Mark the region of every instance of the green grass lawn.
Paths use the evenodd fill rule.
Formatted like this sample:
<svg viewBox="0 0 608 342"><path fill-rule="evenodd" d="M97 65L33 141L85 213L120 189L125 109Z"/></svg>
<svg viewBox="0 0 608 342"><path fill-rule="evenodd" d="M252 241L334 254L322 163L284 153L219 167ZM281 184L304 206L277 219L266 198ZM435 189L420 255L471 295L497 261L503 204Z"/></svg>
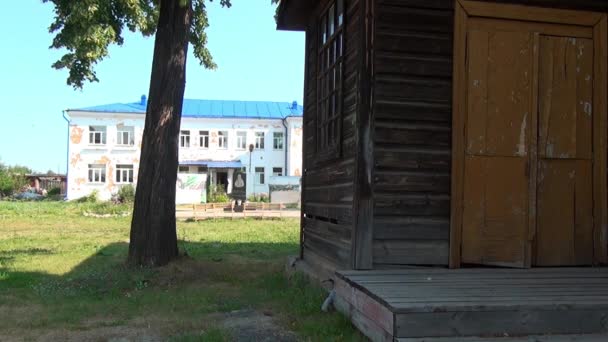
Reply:
<svg viewBox="0 0 608 342"><path fill-rule="evenodd" d="M130 217L97 218L85 216L84 212L109 211L116 213L129 212L129 206L112 206L87 203L36 202L32 203L0 202L0 340L21 339L28 340L66 338L85 332L100 339L117 332L137 340L150 331L166 340L203 341L231 340L230 332L221 327L226 314L238 310L255 310L274 318L283 329L295 331L302 340L352 341L362 339L347 319L336 313L321 313L319 308L326 294L323 290L311 285L301 277L287 279L281 271L287 256L298 252L299 224L295 219L273 220L214 220L198 222L178 222L179 250L187 254L168 266L156 269L130 268L124 265L128 248Z"/></svg>

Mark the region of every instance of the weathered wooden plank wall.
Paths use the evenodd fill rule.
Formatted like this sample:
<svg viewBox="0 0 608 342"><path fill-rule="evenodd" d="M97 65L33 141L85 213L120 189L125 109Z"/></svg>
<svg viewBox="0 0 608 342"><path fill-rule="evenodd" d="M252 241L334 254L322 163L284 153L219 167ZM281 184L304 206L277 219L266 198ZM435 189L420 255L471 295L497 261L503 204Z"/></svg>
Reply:
<svg viewBox="0 0 608 342"><path fill-rule="evenodd" d="M374 72L372 78L374 89L374 199L374 227L373 260L376 265L400 265L407 264L430 265L447 265L449 242L451 131L451 92L453 41L453 2L442 0L376 0L374 55Z"/></svg>
<svg viewBox="0 0 608 342"><path fill-rule="evenodd" d="M316 28L318 24L316 19L321 10L326 7L327 1L320 1L307 30L305 93L304 131L305 143L303 163L306 171L304 175L303 210L305 217L303 221L303 254L305 261L307 253L322 257L337 268L351 268L351 237L353 222L353 203L355 159L355 139L358 84L358 61L360 50L360 42L359 0L346 1L345 36L345 52L343 84L342 151L340 158L325 162L318 162L316 150L316 135L317 69L318 34Z"/></svg>

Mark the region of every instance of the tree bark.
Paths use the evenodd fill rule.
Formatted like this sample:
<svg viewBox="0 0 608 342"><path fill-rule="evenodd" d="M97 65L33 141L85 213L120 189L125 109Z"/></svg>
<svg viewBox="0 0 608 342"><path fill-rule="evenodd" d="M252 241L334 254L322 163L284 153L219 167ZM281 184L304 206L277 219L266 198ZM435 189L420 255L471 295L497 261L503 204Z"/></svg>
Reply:
<svg viewBox="0 0 608 342"><path fill-rule="evenodd" d="M186 62L190 25L192 14L190 1L184 6L180 6L180 0L161 0L159 18L156 34L148 101L141 150L140 163L131 228L128 260L130 264L146 266L161 266L178 256L175 208L176 184L178 161L178 144L181 116L186 78Z"/></svg>

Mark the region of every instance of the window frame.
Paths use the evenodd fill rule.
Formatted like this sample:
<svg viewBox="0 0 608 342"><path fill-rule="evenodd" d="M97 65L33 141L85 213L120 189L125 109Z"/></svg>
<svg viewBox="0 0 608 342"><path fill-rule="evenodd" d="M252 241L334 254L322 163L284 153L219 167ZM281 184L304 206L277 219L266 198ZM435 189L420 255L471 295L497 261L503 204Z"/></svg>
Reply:
<svg viewBox="0 0 608 342"><path fill-rule="evenodd" d="M265 185L265 168L263 167L256 167L254 168L255 174L255 185Z"/></svg>
<svg viewBox="0 0 608 342"><path fill-rule="evenodd" d="M228 149L229 140L228 138L229 132L227 131L218 131L218 149L220 149L224 150Z"/></svg>
<svg viewBox="0 0 608 342"><path fill-rule="evenodd" d="M89 139L89 145L99 146L103 146L107 144L107 126L88 125ZM99 143L95 143L95 136L98 135L99 133ZM103 129L98 131L97 131L92 128L96 128L95 127Z"/></svg>
<svg viewBox="0 0 608 342"><path fill-rule="evenodd" d="M178 168L178 173L190 173L190 168L189 166L185 166L179 165ZM185 170L185 171L182 170L186 169Z"/></svg>
<svg viewBox="0 0 608 342"><path fill-rule="evenodd" d="M283 167L273 167L272 169L272 173L273 177L279 177L283 176ZM280 172L275 171L277 170L280 170Z"/></svg>
<svg viewBox="0 0 608 342"><path fill-rule="evenodd" d="M236 149L239 150L246 150L247 148L247 131L236 131ZM242 138L242 142L241 140Z"/></svg>
<svg viewBox="0 0 608 342"><path fill-rule="evenodd" d="M124 126L121 128L117 128L116 145L126 147L135 145L134 140L134 133L135 129L134 126ZM124 142L124 134L126 133L128 138L127 139L128 143L126 145ZM125 128L131 128L131 130L125 130ZM121 140L123 141L121 144Z"/></svg>
<svg viewBox="0 0 608 342"><path fill-rule="evenodd" d="M324 161L339 158L341 154L342 136L343 103L344 99L343 90L346 32L346 0L334 0L328 3L318 18L317 31L316 91L317 95L316 102L315 137L315 148L317 156L317 161ZM342 7L341 17L339 13L339 3ZM333 20L329 20L331 11ZM331 23L336 24L330 28ZM339 55L334 51L339 50Z"/></svg>
<svg viewBox="0 0 608 342"><path fill-rule="evenodd" d="M88 164L87 171L87 179L89 184L105 184L107 180L107 169L105 164Z"/></svg>
<svg viewBox="0 0 608 342"><path fill-rule="evenodd" d="M254 134L255 139L254 144L255 149L258 150L264 150L265 148L265 132L261 131L256 131Z"/></svg>
<svg viewBox="0 0 608 342"><path fill-rule="evenodd" d="M132 164L118 164L116 165L115 182L118 184L133 184L134 182L134 165ZM126 182L124 179L126 174Z"/></svg>
<svg viewBox="0 0 608 342"><path fill-rule="evenodd" d="M207 130L199 130L199 147L204 149L208 149L209 147L209 131Z"/></svg>
<svg viewBox="0 0 608 342"><path fill-rule="evenodd" d="M180 130L180 134L179 147L182 148L190 148L191 144L191 139L190 141L191 135L191 131L189 130Z"/></svg>
<svg viewBox="0 0 608 342"><path fill-rule="evenodd" d="M284 150L285 140L285 136L284 132L280 132L277 131L273 132L273 150L277 151L281 151ZM277 141L280 142L280 146L278 148L277 145ZM277 135L280 135L280 141L277 137Z"/></svg>

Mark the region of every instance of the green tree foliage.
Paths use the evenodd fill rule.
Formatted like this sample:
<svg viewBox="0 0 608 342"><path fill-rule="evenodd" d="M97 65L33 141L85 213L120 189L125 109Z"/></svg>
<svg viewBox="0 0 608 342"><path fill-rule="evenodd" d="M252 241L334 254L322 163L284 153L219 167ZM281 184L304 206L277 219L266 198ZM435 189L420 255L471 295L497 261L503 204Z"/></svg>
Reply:
<svg viewBox="0 0 608 342"><path fill-rule="evenodd" d="M207 29L209 25L205 0L41 0L54 4L55 18L49 29L55 36L50 47L68 51L52 66L57 69L66 69L70 72L66 83L79 90L87 82L98 82L94 66L108 56L110 44L122 45L124 30L139 32L145 36L155 35L155 44L152 62L151 79L142 144L140 163L131 227L129 251L129 262L136 265L157 266L166 264L178 255L175 218L175 186L177 175L179 126L186 80L186 57L188 53L188 45L192 45L194 55L205 68L216 68L215 64L207 47ZM218 0L221 6L230 7L232 0Z"/></svg>
<svg viewBox="0 0 608 342"><path fill-rule="evenodd" d="M13 195L17 191L27 184L27 180L24 176L33 172L31 169L27 167L19 165L10 166L0 163L0 197L5 197Z"/></svg>
<svg viewBox="0 0 608 342"><path fill-rule="evenodd" d="M55 18L48 31L56 35L50 47L56 49L66 49L67 53L54 63L53 67L57 69L66 69L70 72L66 83L80 90L86 82L99 82L95 70L95 65L109 55L109 45L121 45L125 42L123 36L125 29L134 32L139 32L144 36L151 36L155 34L160 11L159 0L41 0L45 3L49 2L54 5ZM204 67L214 69L216 65L207 46L207 37L206 30L209 25L206 9L205 0L176 0L183 6L190 6L192 10L192 18L190 26L190 36L189 40L193 47L193 53ZM219 0L221 5L227 7L232 6L230 0Z"/></svg>

